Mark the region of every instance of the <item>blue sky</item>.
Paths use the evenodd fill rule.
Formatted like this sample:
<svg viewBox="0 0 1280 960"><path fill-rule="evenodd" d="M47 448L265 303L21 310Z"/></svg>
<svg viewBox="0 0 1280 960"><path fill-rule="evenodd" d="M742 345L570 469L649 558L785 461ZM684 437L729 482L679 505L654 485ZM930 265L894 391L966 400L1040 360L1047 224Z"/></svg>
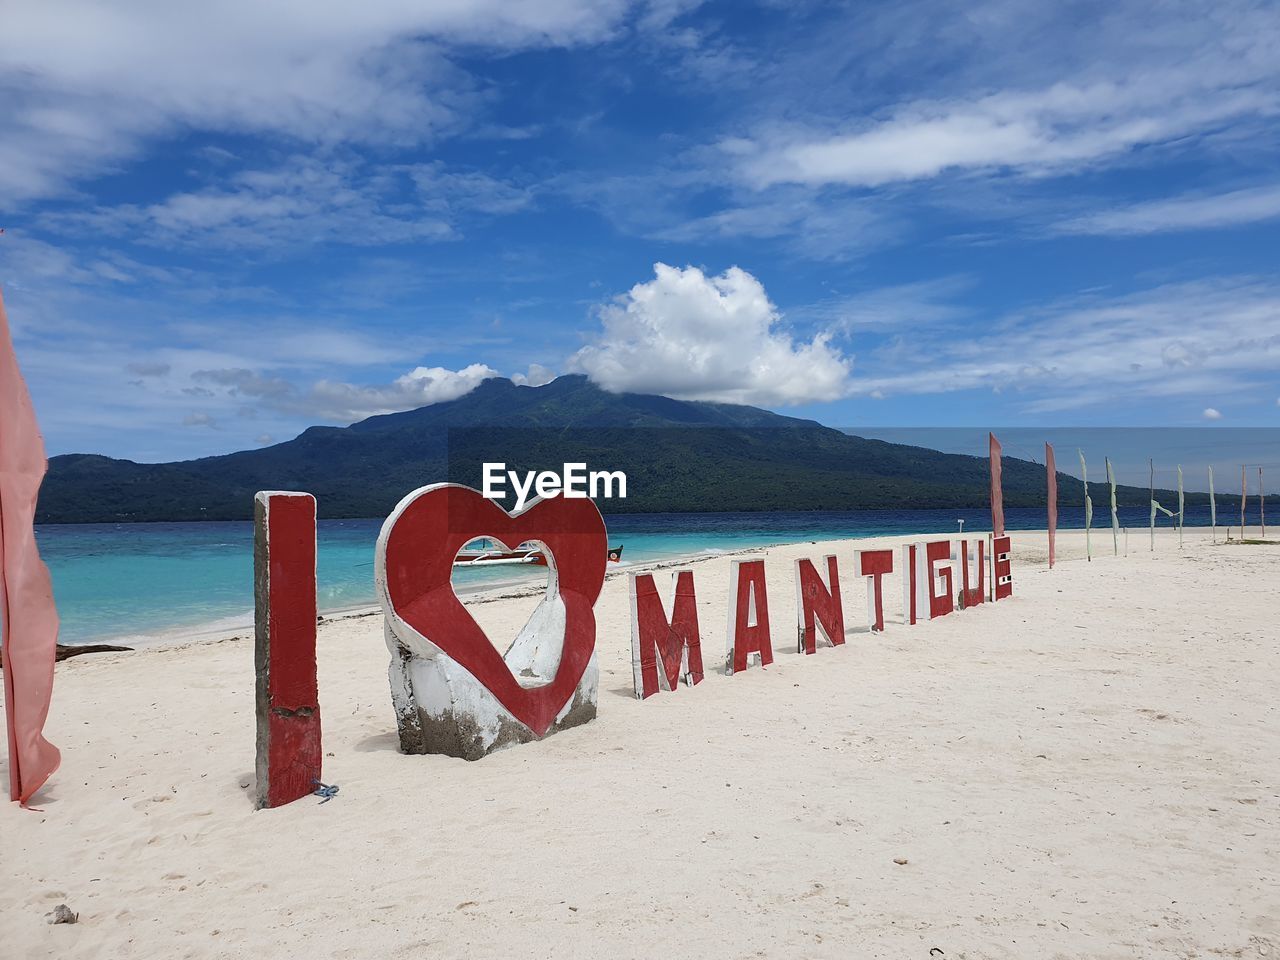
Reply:
<svg viewBox="0 0 1280 960"><path fill-rule="evenodd" d="M288 439L310 423L338 423L457 396L494 373L536 383L561 372L584 372L607 388L752 403L841 426L1275 426L1280 418L1280 68L1280 13L1272 2L697 3L693 0L362 2L91 3L51 0L5 9L0 48L0 283L51 454L85 450L147 461L194 457Z"/></svg>

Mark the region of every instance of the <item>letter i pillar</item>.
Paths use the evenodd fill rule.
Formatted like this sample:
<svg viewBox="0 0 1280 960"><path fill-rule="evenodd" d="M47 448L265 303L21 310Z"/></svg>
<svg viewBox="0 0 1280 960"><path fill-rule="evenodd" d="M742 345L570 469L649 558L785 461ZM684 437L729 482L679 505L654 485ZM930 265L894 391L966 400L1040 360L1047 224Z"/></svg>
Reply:
<svg viewBox="0 0 1280 960"><path fill-rule="evenodd" d="M264 491L255 496L255 647L257 735L256 798L258 807L278 807L312 793L322 773L321 719L318 703L316 663L317 606L316 595L316 501L307 493Z"/></svg>

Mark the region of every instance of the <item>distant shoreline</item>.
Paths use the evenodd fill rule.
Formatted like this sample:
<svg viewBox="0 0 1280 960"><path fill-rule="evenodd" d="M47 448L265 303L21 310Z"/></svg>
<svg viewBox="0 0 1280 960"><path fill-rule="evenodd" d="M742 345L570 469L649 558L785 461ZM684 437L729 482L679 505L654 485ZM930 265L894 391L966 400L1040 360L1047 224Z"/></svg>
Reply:
<svg viewBox="0 0 1280 960"><path fill-rule="evenodd" d="M66 642L66 646L86 646L108 641L139 649L177 648L199 643L216 643L252 638L255 628L253 611L201 623L141 634L117 634ZM758 552L765 549L793 545L806 540L784 540L763 546L756 546L716 553L693 553L640 562L624 562L611 566L606 572L606 580L633 571L651 571L703 560ZM514 578L477 584L455 585L457 594L474 602L485 603L516 597L530 596L544 590L544 583L529 583ZM383 612L380 603L352 605L319 610L320 623L366 618ZM846 538L851 541L865 538Z"/></svg>
<svg viewBox="0 0 1280 960"><path fill-rule="evenodd" d="M41 551L51 570L62 622L62 642L71 646L106 642L150 647L253 633L252 523L236 521L219 523L60 525L36 531ZM955 535L960 518L967 533L990 529L988 510L836 512L776 511L766 513L660 514L634 518L608 517L610 546L625 546L624 569L694 561L700 557L802 542L860 540L871 537ZM319 611L326 619L364 615L376 609L373 575L373 548L381 519L319 522ZM489 568L458 575L459 590L470 595L502 593L533 583L526 568ZM1045 530L1043 509L1006 507L1008 530ZM1120 522L1141 539L1149 521L1147 509L1120 508ZM1108 509L1099 503L1095 508L1094 545L1110 541ZM1059 531L1080 530L1084 511L1065 506L1059 510ZM1208 527L1209 510L1188 505L1187 530ZM1238 524L1238 510L1219 510L1220 537ZM1161 535L1173 535L1173 522L1163 515L1158 519ZM1256 503L1250 512L1249 535L1258 533Z"/></svg>
<svg viewBox="0 0 1280 960"><path fill-rule="evenodd" d="M784 510L771 506L754 509L739 507L731 510L671 509L663 510L618 508L616 504L600 511L606 519L613 517L679 516L704 517L777 514L874 513L889 510L913 512L985 510L988 504L979 499L971 502L893 504L878 506L798 506ZM161 518L79 520L41 519L34 526L38 528L132 525L253 523L252 513L237 516L193 516ZM1060 483L1059 511L1083 510L1083 501L1074 499L1076 492L1070 484L1080 485L1078 477ZM325 515L317 517L320 523L337 522L382 522L386 515ZM1184 495L1187 508L1208 509L1210 502L1208 492L1185 490ZM1219 511L1239 510L1239 492L1218 491L1216 495ZM1023 498L1006 498L1005 509L1047 510L1047 501L1028 502ZM1106 509L1108 495L1104 484L1090 480L1090 486L1096 512ZM1147 509L1148 499L1118 495L1117 504L1120 509ZM1280 517L1280 491L1264 495L1266 507L1275 509ZM1154 492L1159 502L1176 501L1176 490L1157 488ZM1247 499L1247 510L1256 512L1260 495L1251 490Z"/></svg>
<svg viewBox="0 0 1280 960"><path fill-rule="evenodd" d="M69 647L108 642L140 649L166 649L206 643L228 642L251 639L254 634L253 612L249 611L196 624L137 634L107 634L66 642ZM845 545L873 539L892 540L895 546L920 537L960 539L958 532L887 534L872 531L865 535L834 538L788 538L769 543L709 553L687 553L643 561L625 561L606 570L606 579L612 579L633 572L657 571L718 558L738 556L802 544ZM545 585L513 578L477 584L464 584L457 587L459 594L472 602L487 603L517 597L531 596L541 591ZM360 619L380 614L382 609L378 603L362 603L320 610L321 623ZM1095 555L1111 556L1108 525L1093 528ZM1146 552L1148 529L1129 528L1132 538L1129 550ZM1156 535L1163 541L1176 540L1176 528L1160 525ZM1083 528L1064 528L1059 530L1060 539L1079 539ZM1019 537L1034 536L1047 537L1047 529L1017 529ZM1226 538L1226 525L1221 525L1221 540ZM984 540L991 531L976 531ZM847 583L854 580L850 572Z"/></svg>
<svg viewBox="0 0 1280 960"><path fill-rule="evenodd" d="M968 504L929 504L925 505L834 508L807 507L718 510L635 510L601 509L602 517L638 521L647 518L678 517L700 518L735 517L850 515L895 512L928 514L957 511L987 513L990 506L985 501ZM180 519L123 519L80 521L43 520L34 525L36 530L97 527L236 524L253 524L253 517L206 517ZM1184 496L1188 514L1186 526L1205 527L1210 504L1208 493L1187 490ZM1084 529L1075 525L1083 514L1084 503L1067 497L1071 491L1061 488L1058 509L1062 528ZM1217 491L1217 509L1221 519L1239 518L1240 498L1239 492ZM318 524L363 523L382 523L387 516L353 516L318 516ZM1096 528L1108 525L1109 499L1092 490ZM1005 513L1014 516L1023 511L1047 511L1045 502L1027 504L1006 498ZM1141 503L1117 500L1118 509L1123 512L1147 511L1149 503L1145 498ZM1156 489L1156 498L1162 505L1172 508L1176 503L1176 491ZM1280 491L1265 494L1265 506L1276 509L1277 520L1280 524ZM1259 496L1252 490L1247 498L1246 511L1251 518L1258 515ZM1162 514L1159 522L1169 522Z"/></svg>

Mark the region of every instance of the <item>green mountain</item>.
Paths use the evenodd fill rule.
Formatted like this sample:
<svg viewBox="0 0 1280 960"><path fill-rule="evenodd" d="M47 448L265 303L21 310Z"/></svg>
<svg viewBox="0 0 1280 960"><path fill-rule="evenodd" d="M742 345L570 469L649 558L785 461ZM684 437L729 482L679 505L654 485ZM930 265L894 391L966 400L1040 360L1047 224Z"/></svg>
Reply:
<svg viewBox="0 0 1280 960"><path fill-rule="evenodd" d="M94 455L71 454L52 458L36 516L41 523L250 519L256 490L291 489L315 493L321 518L385 516L404 495L418 486L446 479L479 487L483 462L504 462L515 471L560 469L564 462L585 462L591 470L622 470L628 477L628 498L598 501L604 512L697 512L984 506L988 498L987 460L852 436L816 423L741 405L678 401L661 396L607 393L581 376L565 376L541 387L518 386L505 379L490 379L462 398L405 412L370 418L347 427L312 427L290 441L256 450L174 463L145 464ZM1045 503L1044 467L1005 457L1003 475L1006 506L1033 506ZM1080 482L1060 473L1060 504L1081 503ZM1147 489L1121 487L1121 503L1147 505ZM1097 510L1106 512L1106 485L1090 485ZM1176 494L1163 490L1156 495L1168 506L1176 502ZM1188 502L1203 502L1205 494L1188 494Z"/></svg>

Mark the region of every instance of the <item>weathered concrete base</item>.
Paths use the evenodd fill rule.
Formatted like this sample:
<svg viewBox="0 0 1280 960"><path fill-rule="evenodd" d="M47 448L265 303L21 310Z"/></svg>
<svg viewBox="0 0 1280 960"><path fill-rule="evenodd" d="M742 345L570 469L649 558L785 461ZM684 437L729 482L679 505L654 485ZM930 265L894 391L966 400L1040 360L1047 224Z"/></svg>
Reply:
<svg viewBox="0 0 1280 960"><path fill-rule="evenodd" d="M504 747L534 741L562 730L591 721L596 717L599 670L594 651L574 692L543 737L514 717L474 676L443 651L433 648L416 653L400 641L388 623L383 631L390 654L389 678L402 752L410 754L442 754L474 761ZM558 624L563 631L563 609L556 600L542 605L503 658L522 686L536 686L553 678L559 665L558 650L537 644L537 635Z"/></svg>

